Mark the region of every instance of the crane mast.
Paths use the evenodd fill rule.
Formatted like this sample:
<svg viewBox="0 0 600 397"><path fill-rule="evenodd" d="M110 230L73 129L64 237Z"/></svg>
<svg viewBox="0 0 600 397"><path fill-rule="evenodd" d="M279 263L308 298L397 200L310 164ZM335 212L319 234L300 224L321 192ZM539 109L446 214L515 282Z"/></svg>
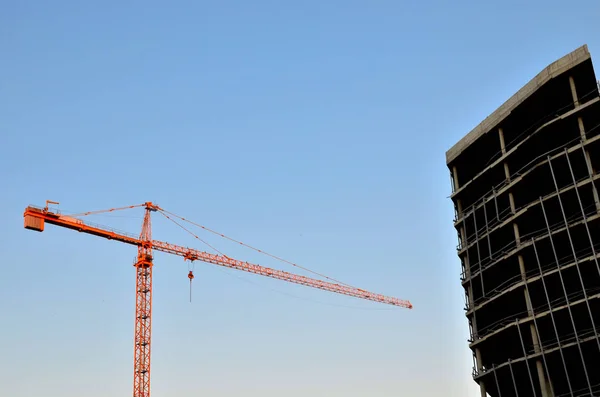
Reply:
<svg viewBox="0 0 600 397"><path fill-rule="evenodd" d="M136 271L136 301L135 320L134 343L134 376L133 397L149 397L150 393L150 376L152 301L152 271L153 265L152 248L151 225L151 212L157 210L148 202L144 217L141 234L139 239L141 243L138 247L138 253L135 265Z"/></svg>
<svg viewBox="0 0 600 397"><path fill-rule="evenodd" d="M29 206L24 211L24 225L26 229L42 232L47 223L136 246L138 251L134 265L136 274L136 301L134 339L134 374L133 397L150 397L151 324L152 316L152 283L153 251L158 251L179 256L187 260L204 262L323 290L367 300L412 309L412 304L408 301L371 292L339 283L334 283L270 268L230 258L224 255L216 255L203 251L160 241L152 240L151 213L164 210L151 202L122 208L84 213L83 215L139 207L145 207L141 233L139 237L110 229L106 227L87 223L76 217L62 215L57 211L50 211L48 205L59 203L47 200L45 208ZM190 271L190 280L194 277Z"/></svg>

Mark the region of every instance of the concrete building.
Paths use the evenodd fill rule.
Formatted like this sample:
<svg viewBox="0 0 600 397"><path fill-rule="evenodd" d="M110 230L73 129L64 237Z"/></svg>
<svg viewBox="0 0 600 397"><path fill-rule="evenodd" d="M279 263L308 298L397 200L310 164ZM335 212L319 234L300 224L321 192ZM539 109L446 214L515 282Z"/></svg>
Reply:
<svg viewBox="0 0 600 397"><path fill-rule="evenodd" d="M600 101L599 88L588 49L585 45L548 66L449 150L446 155L451 176L455 211L454 224L458 234L458 254L462 267L461 280L465 293L465 309L470 331L469 346L473 353L473 377L480 387L482 396L600 396L600 227Z"/></svg>

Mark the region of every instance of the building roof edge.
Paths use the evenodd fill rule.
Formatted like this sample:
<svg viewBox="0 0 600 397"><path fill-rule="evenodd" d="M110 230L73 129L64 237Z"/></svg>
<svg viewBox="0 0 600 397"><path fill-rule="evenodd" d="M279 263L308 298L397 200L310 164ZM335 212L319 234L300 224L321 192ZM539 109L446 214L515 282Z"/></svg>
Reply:
<svg viewBox="0 0 600 397"><path fill-rule="evenodd" d="M563 73L567 70L591 58L587 45L585 44L575 50L550 64L540 72L478 125L462 138L446 152L446 163L449 164L455 159L472 143L490 130L498 124L512 112L515 108L529 97L540 87L553 78Z"/></svg>

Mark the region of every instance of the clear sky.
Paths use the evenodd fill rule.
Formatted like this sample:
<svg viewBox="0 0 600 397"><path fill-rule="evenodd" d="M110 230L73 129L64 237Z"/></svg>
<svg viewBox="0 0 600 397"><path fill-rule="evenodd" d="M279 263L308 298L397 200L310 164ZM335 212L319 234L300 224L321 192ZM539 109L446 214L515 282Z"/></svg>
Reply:
<svg viewBox="0 0 600 397"><path fill-rule="evenodd" d="M103 209L153 200L164 208L280 256L362 288L411 300L415 310L399 309L196 263L192 304L188 296L187 264L177 257L157 253L155 263L152 396L275 397L319 397L476 396L459 271L445 151L548 64L587 42L594 59L600 59L600 3L586 0L572 6L566 1L263 1L90 2L58 1L4 2L0 16L0 168L2 220L0 224L0 396L88 397L131 394L134 291L134 247L50 226L40 234L23 229L23 208L55 199L65 213ZM292 267L199 231L198 235L231 256L295 272ZM204 245L157 215L153 224L154 238L205 249ZM131 210L89 220L139 234L142 210Z"/></svg>

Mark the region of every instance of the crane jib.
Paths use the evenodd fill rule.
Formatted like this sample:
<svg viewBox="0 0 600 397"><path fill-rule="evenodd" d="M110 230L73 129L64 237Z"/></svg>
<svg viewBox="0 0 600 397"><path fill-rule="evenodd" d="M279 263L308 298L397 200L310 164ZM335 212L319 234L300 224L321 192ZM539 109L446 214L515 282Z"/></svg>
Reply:
<svg viewBox="0 0 600 397"><path fill-rule="evenodd" d="M44 222L71 229L137 246L142 246L159 251L183 257L191 261L198 260L204 262L218 265L294 283L332 292L391 305L412 309L412 305L409 301L374 293L357 288L350 287L270 268L237 260L224 256L211 254L203 251L155 240L151 242L143 241L136 236L102 226L84 222L80 219L48 211L36 207L30 206L25 209L25 228L37 231L44 231Z"/></svg>

